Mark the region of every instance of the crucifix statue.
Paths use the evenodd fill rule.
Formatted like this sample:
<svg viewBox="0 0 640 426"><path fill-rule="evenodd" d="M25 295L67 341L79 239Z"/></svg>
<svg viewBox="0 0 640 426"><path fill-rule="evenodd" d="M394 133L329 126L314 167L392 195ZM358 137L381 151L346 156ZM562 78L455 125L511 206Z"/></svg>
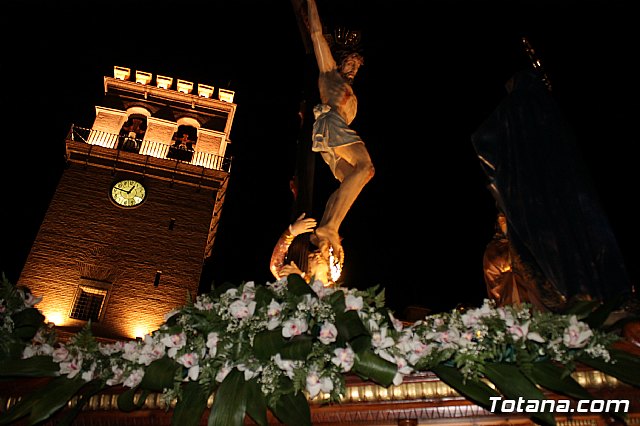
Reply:
<svg viewBox="0 0 640 426"><path fill-rule="evenodd" d="M352 82L363 63L363 58L359 51L360 33L350 31L336 31L330 43L323 31L323 27L315 0L292 0L299 15L299 21L308 32L319 72L317 81L320 103L313 108L314 120L311 137L312 142L311 150L320 154L340 185L328 198L323 215L311 238L312 242L318 246L325 260L335 259L342 265L344 257L339 228L349 210L364 187L374 175L374 167L364 142L350 126L356 115L357 109L357 99L352 87Z"/></svg>

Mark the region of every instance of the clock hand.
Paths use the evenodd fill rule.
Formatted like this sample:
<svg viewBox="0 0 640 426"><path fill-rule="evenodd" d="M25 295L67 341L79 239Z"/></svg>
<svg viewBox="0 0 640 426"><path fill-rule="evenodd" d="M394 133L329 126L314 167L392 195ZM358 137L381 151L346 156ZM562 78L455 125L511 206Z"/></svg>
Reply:
<svg viewBox="0 0 640 426"><path fill-rule="evenodd" d="M120 188L116 187L114 187L114 188L123 192L129 193L128 192Z"/></svg>

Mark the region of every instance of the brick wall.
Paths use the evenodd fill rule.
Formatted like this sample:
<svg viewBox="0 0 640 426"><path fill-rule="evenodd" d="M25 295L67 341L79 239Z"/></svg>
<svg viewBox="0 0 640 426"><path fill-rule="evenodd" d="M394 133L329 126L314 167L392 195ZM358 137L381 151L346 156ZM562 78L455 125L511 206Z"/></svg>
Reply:
<svg viewBox="0 0 640 426"><path fill-rule="evenodd" d="M48 318L63 317L55 324L76 327L85 323L68 318L78 286L82 277L111 282L108 302L101 321L93 326L95 334L108 337L134 337L153 330L164 321L164 314L185 303L188 290L195 297L198 288L208 231L214 206L215 192L156 179L148 174L144 177L120 172L72 163L62 176L21 274L18 283L26 286L44 299L37 306ZM109 197L110 184L120 178L136 178L143 181L148 191L145 203L135 209L123 209L113 204ZM162 271L159 286L153 286L157 271ZM173 230L169 225L173 219Z"/></svg>

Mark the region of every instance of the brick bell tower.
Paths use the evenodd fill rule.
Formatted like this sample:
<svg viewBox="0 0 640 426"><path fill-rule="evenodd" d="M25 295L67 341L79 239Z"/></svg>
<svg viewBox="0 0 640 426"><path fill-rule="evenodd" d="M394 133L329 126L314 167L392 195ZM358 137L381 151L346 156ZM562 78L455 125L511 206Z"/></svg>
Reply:
<svg viewBox="0 0 640 426"><path fill-rule="evenodd" d="M197 293L204 260L211 255L230 172L231 159L225 155L236 107L233 90L219 89L215 99L215 87L163 76L116 66L113 77L104 77L104 97L90 129L73 125L66 139L67 166L62 175L18 281L43 299L36 307L62 331L75 332L91 321L93 333L102 338L136 338L154 330L164 321L164 314L186 303L188 291L194 298Z"/></svg>

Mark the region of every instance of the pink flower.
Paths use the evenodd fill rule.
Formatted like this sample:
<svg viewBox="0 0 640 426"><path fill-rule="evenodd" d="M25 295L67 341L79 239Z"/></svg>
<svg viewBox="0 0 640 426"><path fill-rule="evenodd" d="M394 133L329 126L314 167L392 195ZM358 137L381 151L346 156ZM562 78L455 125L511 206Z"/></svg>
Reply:
<svg viewBox="0 0 640 426"><path fill-rule="evenodd" d="M308 326L305 320L301 319L294 319L292 320L288 320L283 323L283 327L282 332L283 337L287 338L295 336L300 335L308 330Z"/></svg>
<svg viewBox="0 0 640 426"><path fill-rule="evenodd" d="M175 358L177 351L183 347L186 343L186 333L182 332L178 334L169 335L165 335L160 341L169 349L167 353L171 358Z"/></svg>
<svg viewBox="0 0 640 426"><path fill-rule="evenodd" d="M563 341L566 346L570 348L581 348L586 345L593 334L589 327L586 323L578 321L574 314L570 319L570 325L564 330Z"/></svg>
<svg viewBox="0 0 640 426"><path fill-rule="evenodd" d="M198 364L198 356L196 353L190 352L192 353L187 353L182 355L178 358L176 359L176 363L177 362L188 368L192 367Z"/></svg>
<svg viewBox="0 0 640 426"><path fill-rule="evenodd" d="M308 374L306 380L306 388L311 398L315 397L320 391L326 392L330 392L333 388L333 382L329 378L325 377L320 377L317 371L312 370Z"/></svg>
<svg viewBox="0 0 640 426"><path fill-rule="evenodd" d="M519 324L515 323L508 327L508 331L511 335L515 342L516 341L523 339L528 335L529 321L528 321L523 324Z"/></svg>
<svg viewBox="0 0 640 426"><path fill-rule="evenodd" d="M273 358L274 361L279 368L283 371L285 375L291 379L293 379L294 375L294 369L295 365L294 361L286 359L282 359L280 354L278 352Z"/></svg>
<svg viewBox="0 0 640 426"><path fill-rule="evenodd" d="M56 362L62 362L67 360L69 356L69 352L67 348L64 346L60 346L53 351L52 356L53 360Z"/></svg>
<svg viewBox="0 0 640 426"><path fill-rule="evenodd" d="M255 310L256 302L254 301L249 302L248 304L241 300L235 300L229 307L229 311L233 317L239 319L243 319L252 316Z"/></svg>
<svg viewBox="0 0 640 426"><path fill-rule="evenodd" d="M221 383L226 377L233 368L233 367L228 364L224 364L226 365L222 366L216 375L215 379L216 381Z"/></svg>
<svg viewBox="0 0 640 426"><path fill-rule="evenodd" d="M142 380L144 376L144 370L142 369L137 369L133 371L132 371L128 377L124 380L123 385L124 386L132 388L136 387Z"/></svg>
<svg viewBox="0 0 640 426"><path fill-rule="evenodd" d="M357 297L350 294L348 294L345 299L345 304L346 306L345 311L352 310L360 311L363 307L363 298L359 296Z"/></svg>
<svg viewBox="0 0 640 426"><path fill-rule="evenodd" d="M216 357L215 356L217 352L217 347L219 340L219 336L217 332L210 332L209 334L208 332L206 346L209 350L209 356L214 357Z"/></svg>
<svg viewBox="0 0 640 426"><path fill-rule="evenodd" d="M79 358L73 358L69 361L65 361L60 363L60 374L67 375L70 379L74 377L81 371L82 363L82 358L78 357Z"/></svg>
<svg viewBox="0 0 640 426"><path fill-rule="evenodd" d="M320 330L318 338L323 344L328 344L336 341L336 339L338 332L336 327L331 322L325 321Z"/></svg>
<svg viewBox="0 0 640 426"><path fill-rule="evenodd" d="M335 358L334 356L331 360L334 365L341 367L343 372L348 372L353 367L355 358L355 354L351 348L348 346L345 348L338 348L334 350Z"/></svg>

